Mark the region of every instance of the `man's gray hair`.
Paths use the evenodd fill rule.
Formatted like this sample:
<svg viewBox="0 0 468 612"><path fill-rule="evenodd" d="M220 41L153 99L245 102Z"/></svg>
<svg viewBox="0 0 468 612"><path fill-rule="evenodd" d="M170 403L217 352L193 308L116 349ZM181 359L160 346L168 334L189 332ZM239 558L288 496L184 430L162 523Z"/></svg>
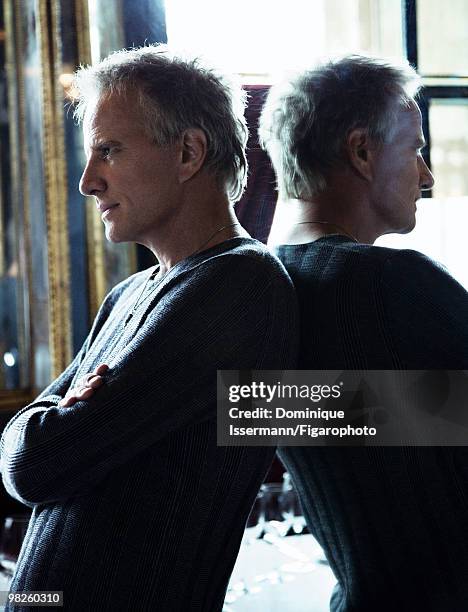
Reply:
<svg viewBox="0 0 468 612"><path fill-rule="evenodd" d="M357 55L353 55L333 60L295 76L287 81L271 88L261 115L259 133L262 147L268 151L274 165L281 195L287 198L311 198L326 188L329 171L345 161L344 146L349 132L356 128L364 128L371 139L380 144L391 141L396 125L398 109L402 106L409 106L420 87L419 76L408 63L395 64L376 58Z"/></svg>
<svg viewBox="0 0 468 612"><path fill-rule="evenodd" d="M244 113L245 107L245 94L241 87L226 77L203 65L199 59L177 57L164 45L151 45L136 49L116 51L96 65L80 68L75 74L74 84L77 91L77 104L74 114L78 121L83 121L87 108L94 105L103 96L133 92L137 94L145 126L154 143L161 146L174 143L187 128L199 128L205 133L207 140L207 150L205 164L214 174L232 202L236 202L242 195L247 179L247 160L245 151L248 134Z"/></svg>

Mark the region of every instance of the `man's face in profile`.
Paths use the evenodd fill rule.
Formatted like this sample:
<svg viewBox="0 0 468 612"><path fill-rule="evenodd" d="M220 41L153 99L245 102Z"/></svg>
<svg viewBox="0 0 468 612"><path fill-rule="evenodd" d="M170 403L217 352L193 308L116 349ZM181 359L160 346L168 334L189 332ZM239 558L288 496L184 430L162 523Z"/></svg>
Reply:
<svg viewBox="0 0 468 612"><path fill-rule="evenodd" d="M396 126L390 141L379 146L375 156L375 162L372 186L374 212L382 229L381 233L408 233L415 227L416 202L421 196L421 190L430 189L433 184L433 177L422 157L421 150L425 144L421 122L421 114L417 104L413 101L410 107L400 107L397 112L396 121Z"/></svg>
<svg viewBox="0 0 468 612"><path fill-rule="evenodd" d="M115 94L100 99L97 104L87 110L83 125L85 150L87 163L80 182L80 193L94 196L105 226L107 238L113 242L134 241L148 246L164 229L166 223L176 211L178 178L177 173L178 147L174 145L158 146L153 143L144 126L136 95L119 95Z"/></svg>

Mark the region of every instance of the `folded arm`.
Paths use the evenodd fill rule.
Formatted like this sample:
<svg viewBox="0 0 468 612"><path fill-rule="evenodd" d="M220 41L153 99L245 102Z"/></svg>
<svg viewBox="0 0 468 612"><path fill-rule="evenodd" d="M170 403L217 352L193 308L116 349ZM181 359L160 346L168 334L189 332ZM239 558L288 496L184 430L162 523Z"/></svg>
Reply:
<svg viewBox="0 0 468 612"><path fill-rule="evenodd" d="M28 504L52 502L85 492L99 483L111 472L177 429L200 421L216 418L216 369L279 369L293 366L296 351L297 315L293 288L286 278L267 272L257 260L246 257L225 258L226 263L205 263L190 280L166 295L151 312L132 341L118 351L109 362L110 369L105 376L105 383L88 401L79 401L70 407L59 407L61 396L43 396L9 423L2 438L2 471L5 485L10 494Z"/></svg>

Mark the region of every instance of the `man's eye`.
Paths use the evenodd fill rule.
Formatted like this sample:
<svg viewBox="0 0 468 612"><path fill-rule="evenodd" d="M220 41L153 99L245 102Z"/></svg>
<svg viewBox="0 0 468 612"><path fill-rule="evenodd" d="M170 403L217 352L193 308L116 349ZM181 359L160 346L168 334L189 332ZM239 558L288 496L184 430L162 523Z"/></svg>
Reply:
<svg viewBox="0 0 468 612"><path fill-rule="evenodd" d="M111 152L111 148L109 147L102 147L101 150L101 154L102 158L108 158Z"/></svg>

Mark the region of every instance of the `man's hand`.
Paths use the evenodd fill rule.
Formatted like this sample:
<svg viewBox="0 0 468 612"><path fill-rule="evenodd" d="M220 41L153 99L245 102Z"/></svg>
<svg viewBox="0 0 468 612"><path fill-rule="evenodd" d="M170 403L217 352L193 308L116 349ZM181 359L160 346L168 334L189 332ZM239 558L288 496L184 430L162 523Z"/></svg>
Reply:
<svg viewBox="0 0 468 612"><path fill-rule="evenodd" d="M73 406L76 402L89 399L104 382L103 375L108 371L109 366L105 364L100 364L93 372L86 375L79 379L74 387L68 390L64 398L59 402L58 406L63 407L68 407Z"/></svg>

